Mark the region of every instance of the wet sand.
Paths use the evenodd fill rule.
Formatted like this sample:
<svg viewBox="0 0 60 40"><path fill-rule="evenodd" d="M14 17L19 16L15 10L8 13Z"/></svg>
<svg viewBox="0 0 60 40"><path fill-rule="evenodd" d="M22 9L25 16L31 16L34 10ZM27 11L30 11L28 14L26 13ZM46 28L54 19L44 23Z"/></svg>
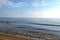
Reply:
<svg viewBox="0 0 60 40"><path fill-rule="evenodd" d="M14 36L2 34L0 34L0 40L60 40L60 36L56 37L58 36L48 35L46 35L44 34L39 37L41 38L36 39L38 38L32 38L19 36L18 38L18 36Z"/></svg>
<svg viewBox="0 0 60 40"><path fill-rule="evenodd" d="M32 40L27 38L21 37L15 37L6 35L0 34L0 40Z"/></svg>

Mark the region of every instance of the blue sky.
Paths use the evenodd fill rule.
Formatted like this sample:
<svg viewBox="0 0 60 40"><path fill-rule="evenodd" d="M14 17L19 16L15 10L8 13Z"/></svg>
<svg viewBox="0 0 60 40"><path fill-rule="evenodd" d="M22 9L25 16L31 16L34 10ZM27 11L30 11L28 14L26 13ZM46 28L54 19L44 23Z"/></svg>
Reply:
<svg viewBox="0 0 60 40"><path fill-rule="evenodd" d="M0 0L0 17L13 17L26 18L60 18L60 0Z"/></svg>

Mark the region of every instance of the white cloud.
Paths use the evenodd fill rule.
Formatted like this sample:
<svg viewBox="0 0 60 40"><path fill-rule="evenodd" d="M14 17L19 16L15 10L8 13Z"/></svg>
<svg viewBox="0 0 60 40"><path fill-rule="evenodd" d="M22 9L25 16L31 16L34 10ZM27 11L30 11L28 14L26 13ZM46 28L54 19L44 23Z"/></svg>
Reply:
<svg viewBox="0 0 60 40"><path fill-rule="evenodd" d="M49 4L44 0L41 1L41 2L38 0L34 0L34 3L33 1L32 5L37 7L42 6L47 6Z"/></svg>
<svg viewBox="0 0 60 40"><path fill-rule="evenodd" d="M44 1L41 1L42 6L47 6L49 4L47 3L43 0Z"/></svg>
<svg viewBox="0 0 60 40"><path fill-rule="evenodd" d="M55 0L58 5L60 5L60 0Z"/></svg>
<svg viewBox="0 0 60 40"><path fill-rule="evenodd" d="M0 0L0 6L2 6L2 0Z"/></svg>
<svg viewBox="0 0 60 40"><path fill-rule="evenodd" d="M46 1L41 1L42 4L46 3L44 2Z"/></svg>
<svg viewBox="0 0 60 40"><path fill-rule="evenodd" d="M47 3L46 3L41 6L47 6L49 4Z"/></svg>
<svg viewBox="0 0 60 40"><path fill-rule="evenodd" d="M39 5L39 1L37 0L33 0L33 1L32 5L36 7L40 6Z"/></svg>
<svg viewBox="0 0 60 40"><path fill-rule="evenodd" d="M4 6L13 7L24 7L28 5L30 5L30 2L33 6L38 7L42 5L43 6L47 6L49 4L44 1L46 0L42 0L42 2L41 2L38 0L32 0L28 2L28 0L21 2L15 3L9 0L0 0L0 6ZM31 2L32 1L34 2Z"/></svg>
<svg viewBox="0 0 60 40"><path fill-rule="evenodd" d="M22 2L16 3L14 3L10 2L9 4L8 2L8 6L15 7L22 7L26 5Z"/></svg>
<svg viewBox="0 0 60 40"><path fill-rule="evenodd" d="M36 2L35 2L31 5L38 7L40 5Z"/></svg>
<svg viewBox="0 0 60 40"><path fill-rule="evenodd" d="M9 0L0 0L0 5L2 6L6 6L17 7L22 7L26 5L26 3L25 2L21 2L15 3Z"/></svg>

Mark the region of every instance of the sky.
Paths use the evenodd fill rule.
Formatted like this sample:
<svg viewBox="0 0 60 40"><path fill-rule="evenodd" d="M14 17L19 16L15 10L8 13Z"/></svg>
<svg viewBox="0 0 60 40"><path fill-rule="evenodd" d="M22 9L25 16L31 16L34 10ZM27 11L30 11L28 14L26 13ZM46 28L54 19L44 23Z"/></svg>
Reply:
<svg viewBox="0 0 60 40"><path fill-rule="evenodd" d="M13 17L26 18L60 18L60 0L0 0L0 17Z"/></svg>

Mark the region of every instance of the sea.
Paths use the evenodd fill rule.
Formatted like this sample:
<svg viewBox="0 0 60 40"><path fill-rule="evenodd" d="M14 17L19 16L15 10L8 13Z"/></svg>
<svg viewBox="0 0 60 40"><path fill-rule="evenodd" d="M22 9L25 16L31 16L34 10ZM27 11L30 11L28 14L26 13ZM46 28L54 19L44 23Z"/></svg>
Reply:
<svg viewBox="0 0 60 40"><path fill-rule="evenodd" d="M14 29L11 31L22 30L26 30L37 31L42 32L49 33L57 35L60 35L60 19L58 18L16 18L4 17L0 17L0 25L0 29L4 28L9 29ZM2 24L1 22L2 20L3 22Z"/></svg>

